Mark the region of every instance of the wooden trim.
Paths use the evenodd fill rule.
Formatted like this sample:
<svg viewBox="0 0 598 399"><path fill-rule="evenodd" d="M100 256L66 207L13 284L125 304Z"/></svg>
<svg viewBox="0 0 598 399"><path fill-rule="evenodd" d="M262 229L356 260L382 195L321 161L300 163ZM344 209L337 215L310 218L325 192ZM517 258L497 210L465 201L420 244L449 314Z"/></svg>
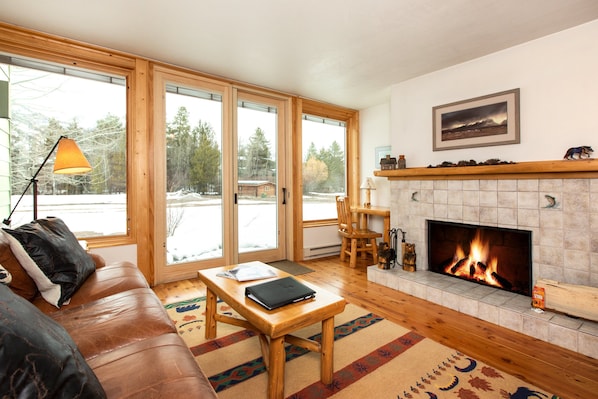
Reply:
<svg viewBox="0 0 598 399"><path fill-rule="evenodd" d="M294 134L292 138L293 158L292 182L294 190L292 193L294 207L293 210L294 241L293 250L293 260L303 260L303 247L304 243L303 236L304 225L303 216L303 204L302 195L303 191L302 170L299 166L302 165L302 119L303 99L295 97L292 101L293 105L292 117Z"/></svg>
<svg viewBox="0 0 598 399"><path fill-rule="evenodd" d="M0 22L0 49L5 52L12 53L16 55L37 58L77 67L93 69L104 69L109 65L121 70L133 70L136 65L135 57L122 53L68 39L26 29Z"/></svg>
<svg viewBox="0 0 598 399"><path fill-rule="evenodd" d="M127 213L129 217L128 226L130 238L137 244L137 265L148 281L151 286L155 283L154 276L155 261L152 243L154 235L152 220L149 216L153 214L153 204L150 200L153 175L150 168L154 161L153 154L149 149L151 145L151 109L153 102L153 92L150 87L151 78L149 62L137 58L134 77L131 88L133 94L129 96L133 103L128 105L128 112L127 119L130 125L127 138L127 151L128 157L127 182Z"/></svg>
<svg viewBox="0 0 598 399"><path fill-rule="evenodd" d="M573 178L598 178L598 159L581 159L579 160L567 160L537 161L508 164L453 167L413 168L390 170L374 170L374 176L386 177L390 180L471 180L484 179L489 180L512 179L538 179Z"/></svg>
<svg viewBox="0 0 598 399"><path fill-rule="evenodd" d="M304 113L316 116L338 120L346 123L346 146L345 150L346 168L346 190L349 196L355 204L359 203L360 170L359 145L359 111L354 110L299 97L295 97L293 110L294 132L293 142L294 154L293 158L294 206L294 231L295 237L293 251L294 256L293 260L303 260L303 234L304 228L331 224L329 220L304 221L302 209L303 202L302 155L302 117Z"/></svg>

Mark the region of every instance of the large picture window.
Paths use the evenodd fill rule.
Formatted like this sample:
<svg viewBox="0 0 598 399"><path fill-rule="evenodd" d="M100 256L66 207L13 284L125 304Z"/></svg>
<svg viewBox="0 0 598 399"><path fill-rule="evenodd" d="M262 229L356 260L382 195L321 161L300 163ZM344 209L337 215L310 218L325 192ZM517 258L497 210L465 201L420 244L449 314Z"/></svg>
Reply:
<svg viewBox="0 0 598 399"><path fill-rule="evenodd" d="M328 219L333 219L337 216L335 196L346 194L346 164L345 160L346 122L304 114L302 120L302 156L303 160L302 167L303 191L303 220L308 221Z"/></svg>
<svg viewBox="0 0 598 399"><path fill-rule="evenodd" d="M126 77L95 71L79 69L40 61L0 54L0 80L8 81L9 91L10 121L8 135L10 157L8 187L2 188L11 192L10 209L14 207L35 172L60 136L66 136L76 141L92 167L92 171L84 175L57 175L52 172L53 154L38 176L38 217L59 216L79 238L127 235L127 98ZM24 196L13 214L11 226L15 227L32 220L32 194L30 189Z"/></svg>

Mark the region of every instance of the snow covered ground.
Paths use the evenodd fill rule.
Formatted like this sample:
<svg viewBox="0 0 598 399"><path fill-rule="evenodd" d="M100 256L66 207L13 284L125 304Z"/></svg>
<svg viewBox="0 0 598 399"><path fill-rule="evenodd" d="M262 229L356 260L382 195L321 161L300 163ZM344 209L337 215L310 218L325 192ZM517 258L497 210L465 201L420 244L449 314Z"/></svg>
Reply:
<svg viewBox="0 0 598 399"><path fill-rule="evenodd" d="M181 219L172 236L167 238L167 251L168 263L205 259L222 256L223 236L223 215L220 197L203 197L194 193L185 194L174 193L168 195L168 201L181 215ZM38 217L55 216L61 218L78 237L121 235L125 234L127 226L126 221L125 202L126 198L124 194L108 195L38 196ZM244 252L277 247L277 209L273 199L240 199L238 211L239 241L239 252ZM318 197L306 197L304 204L304 219L331 218L337 216L334 199ZM25 196L12 217L12 229L33 220L32 196ZM12 196L13 205L18 200L18 196Z"/></svg>

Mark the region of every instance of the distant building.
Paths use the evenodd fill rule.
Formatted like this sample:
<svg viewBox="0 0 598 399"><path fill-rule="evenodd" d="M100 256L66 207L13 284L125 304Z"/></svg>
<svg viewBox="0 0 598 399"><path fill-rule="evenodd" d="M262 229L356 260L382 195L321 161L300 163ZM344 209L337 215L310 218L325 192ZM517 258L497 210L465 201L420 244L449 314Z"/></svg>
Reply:
<svg viewBox="0 0 598 399"><path fill-rule="evenodd" d="M272 197L276 195L276 185L271 182L263 180L244 180L238 182L238 191L240 196L255 197Z"/></svg>

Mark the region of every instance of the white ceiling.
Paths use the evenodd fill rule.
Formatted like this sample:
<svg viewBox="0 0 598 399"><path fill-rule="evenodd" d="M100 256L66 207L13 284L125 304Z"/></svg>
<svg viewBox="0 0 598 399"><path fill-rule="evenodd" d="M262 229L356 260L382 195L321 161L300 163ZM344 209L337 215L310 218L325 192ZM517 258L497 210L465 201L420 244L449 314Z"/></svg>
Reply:
<svg viewBox="0 0 598 399"><path fill-rule="evenodd" d="M587 22L598 19L598 0L242 0L51 0L0 0L0 17L1 21L106 47L228 78L360 110L387 101L390 86L405 80L488 54Z"/></svg>

